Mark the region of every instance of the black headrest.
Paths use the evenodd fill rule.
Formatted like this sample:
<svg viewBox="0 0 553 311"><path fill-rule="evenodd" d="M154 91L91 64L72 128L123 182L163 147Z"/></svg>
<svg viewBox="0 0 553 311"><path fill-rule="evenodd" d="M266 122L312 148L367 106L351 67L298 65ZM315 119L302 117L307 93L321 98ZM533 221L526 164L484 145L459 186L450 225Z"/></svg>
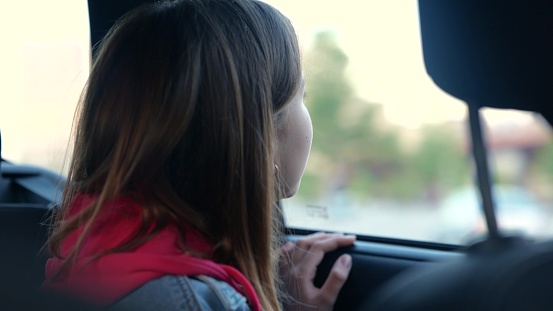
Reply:
<svg viewBox="0 0 553 311"><path fill-rule="evenodd" d="M420 269L414 269L397 277L381 288L361 310L396 311L436 311L440 310L461 311L467 310L480 311L499 310L510 311L527 310L540 311L551 310L553 306L550 284L553 277L553 242L546 242L538 244L526 243L522 240L505 238L501 240L487 241L475 245L468 250L467 257L451 262L439 263Z"/></svg>
<svg viewBox="0 0 553 311"><path fill-rule="evenodd" d="M155 0L120 0L116 1L110 0L88 0L89 15L91 39L91 46L93 47L106 35L110 28L114 25L116 21L126 13L134 8L139 6L144 3L153 2Z"/></svg>
<svg viewBox="0 0 553 311"><path fill-rule="evenodd" d="M523 1L519 0L419 0L419 9L424 59L427 72L437 85L446 92L472 105L535 111L542 113L551 122L553 118L553 1L547 0Z"/></svg>

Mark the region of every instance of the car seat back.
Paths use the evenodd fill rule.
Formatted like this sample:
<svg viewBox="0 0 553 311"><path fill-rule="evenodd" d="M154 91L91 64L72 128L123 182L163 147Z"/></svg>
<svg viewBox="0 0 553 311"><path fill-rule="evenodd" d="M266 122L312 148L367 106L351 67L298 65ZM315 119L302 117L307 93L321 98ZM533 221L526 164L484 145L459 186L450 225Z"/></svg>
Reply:
<svg viewBox="0 0 553 311"><path fill-rule="evenodd" d="M0 164L0 282L0 290L15 288L21 286L31 290L38 288L44 278L44 266L48 256L43 247L48 237L48 222L53 206L59 202L60 194L59 188L63 186L64 178L54 172L38 167L23 165L15 165L1 159Z"/></svg>

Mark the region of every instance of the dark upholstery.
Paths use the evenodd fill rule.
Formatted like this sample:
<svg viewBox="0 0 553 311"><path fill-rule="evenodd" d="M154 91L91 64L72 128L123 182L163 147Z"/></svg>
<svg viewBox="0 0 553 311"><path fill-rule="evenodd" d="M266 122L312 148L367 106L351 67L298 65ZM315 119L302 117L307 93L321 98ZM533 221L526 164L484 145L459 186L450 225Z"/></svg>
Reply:
<svg viewBox="0 0 553 311"><path fill-rule="evenodd" d="M95 54L96 49L94 48L108 32L118 19L132 9L141 5L141 4L154 2L154 0L127 0L123 1L103 0L89 0L88 2L91 37L91 45L93 48L93 57Z"/></svg>
<svg viewBox="0 0 553 311"><path fill-rule="evenodd" d="M47 220L50 210L46 205L36 204L0 204L0 248L2 252L0 257L2 269L0 275L0 280L12 280L17 283L25 284L31 288L38 288L41 283L44 279L44 266L47 258L47 254L41 250L46 241L47 235L47 228L43 223ZM7 285L6 282L1 282L3 286Z"/></svg>
<svg viewBox="0 0 553 311"><path fill-rule="evenodd" d="M450 262L425 267L421 269L413 269L388 283L360 310L399 311L436 311L440 310L459 311L463 310L484 311L500 310L504 311L527 310L539 311L551 310L553 306L550 283L553 278L553 242L534 244L518 239L506 238L502 240L489 240L475 245L469 250L466 258Z"/></svg>
<svg viewBox="0 0 553 311"><path fill-rule="evenodd" d="M519 0L419 0L419 7L422 41L426 70L435 83L446 92L466 102L470 105L527 110L541 112L551 123L553 115L553 2L546 0L523 1Z"/></svg>
<svg viewBox="0 0 553 311"><path fill-rule="evenodd" d="M19 310L23 311L36 310L44 311L79 310L92 310L96 309L74 300L41 292L39 288L44 279L44 268L48 256L43 247L46 241L48 232L48 220L52 211L52 206L59 200L59 190L63 185L63 177L53 172L37 167L22 165L15 165L1 160L0 165L0 310Z"/></svg>

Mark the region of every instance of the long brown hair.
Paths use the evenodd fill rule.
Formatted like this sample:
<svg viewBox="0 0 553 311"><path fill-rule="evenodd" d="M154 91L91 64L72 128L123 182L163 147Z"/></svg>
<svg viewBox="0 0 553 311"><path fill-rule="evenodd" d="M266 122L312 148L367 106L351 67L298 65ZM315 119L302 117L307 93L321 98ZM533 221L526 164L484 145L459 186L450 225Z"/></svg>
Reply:
<svg viewBox="0 0 553 311"><path fill-rule="evenodd" d="M169 223L184 223L194 227L216 245L210 258L221 263L232 264L242 271L255 287L263 308L269 310L279 310L276 286L276 242L278 237L275 204L277 197L273 158L276 146L276 116L297 90L301 79L300 57L297 39L291 24L280 12L263 2L251 0L182 0L150 4L133 11L116 24L101 44L82 98L76 126L74 149L64 196L49 241L49 250L59 258L61 245L65 238L77 228L84 227L84 231L72 253L64 259L69 262L76 257L84 238L106 201L121 195L132 197L144 208L143 229L133 238L111 252L131 251ZM68 208L76 193L95 194L98 200L71 219L66 218ZM149 230L152 223L158 225L153 233ZM187 232L181 232L185 241Z"/></svg>

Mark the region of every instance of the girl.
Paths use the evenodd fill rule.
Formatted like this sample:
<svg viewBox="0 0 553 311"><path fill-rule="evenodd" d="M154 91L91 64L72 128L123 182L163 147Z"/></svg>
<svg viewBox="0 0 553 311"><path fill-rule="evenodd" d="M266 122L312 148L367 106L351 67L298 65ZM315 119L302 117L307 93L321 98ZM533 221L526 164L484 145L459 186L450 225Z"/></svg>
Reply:
<svg viewBox="0 0 553 311"><path fill-rule="evenodd" d="M351 256L345 255L337 260L325 284L319 289L312 284L316 269L325 252L354 243L354 236L317 234L279 248L283 239L279 225L282 214L274 202L296 193L309 153L312 135L311 121L302 100L305 86L296 35L289 21L273 7L256 0L183 0L161 2L144 6L127 15L109 33L99 48L82 101L76 129L74 151L63 199L48 245L54 257L47 262L45 290L69 294L101 306L110 306L115 309L190 310L230 310L331 309L351 267Z"/></svg>

